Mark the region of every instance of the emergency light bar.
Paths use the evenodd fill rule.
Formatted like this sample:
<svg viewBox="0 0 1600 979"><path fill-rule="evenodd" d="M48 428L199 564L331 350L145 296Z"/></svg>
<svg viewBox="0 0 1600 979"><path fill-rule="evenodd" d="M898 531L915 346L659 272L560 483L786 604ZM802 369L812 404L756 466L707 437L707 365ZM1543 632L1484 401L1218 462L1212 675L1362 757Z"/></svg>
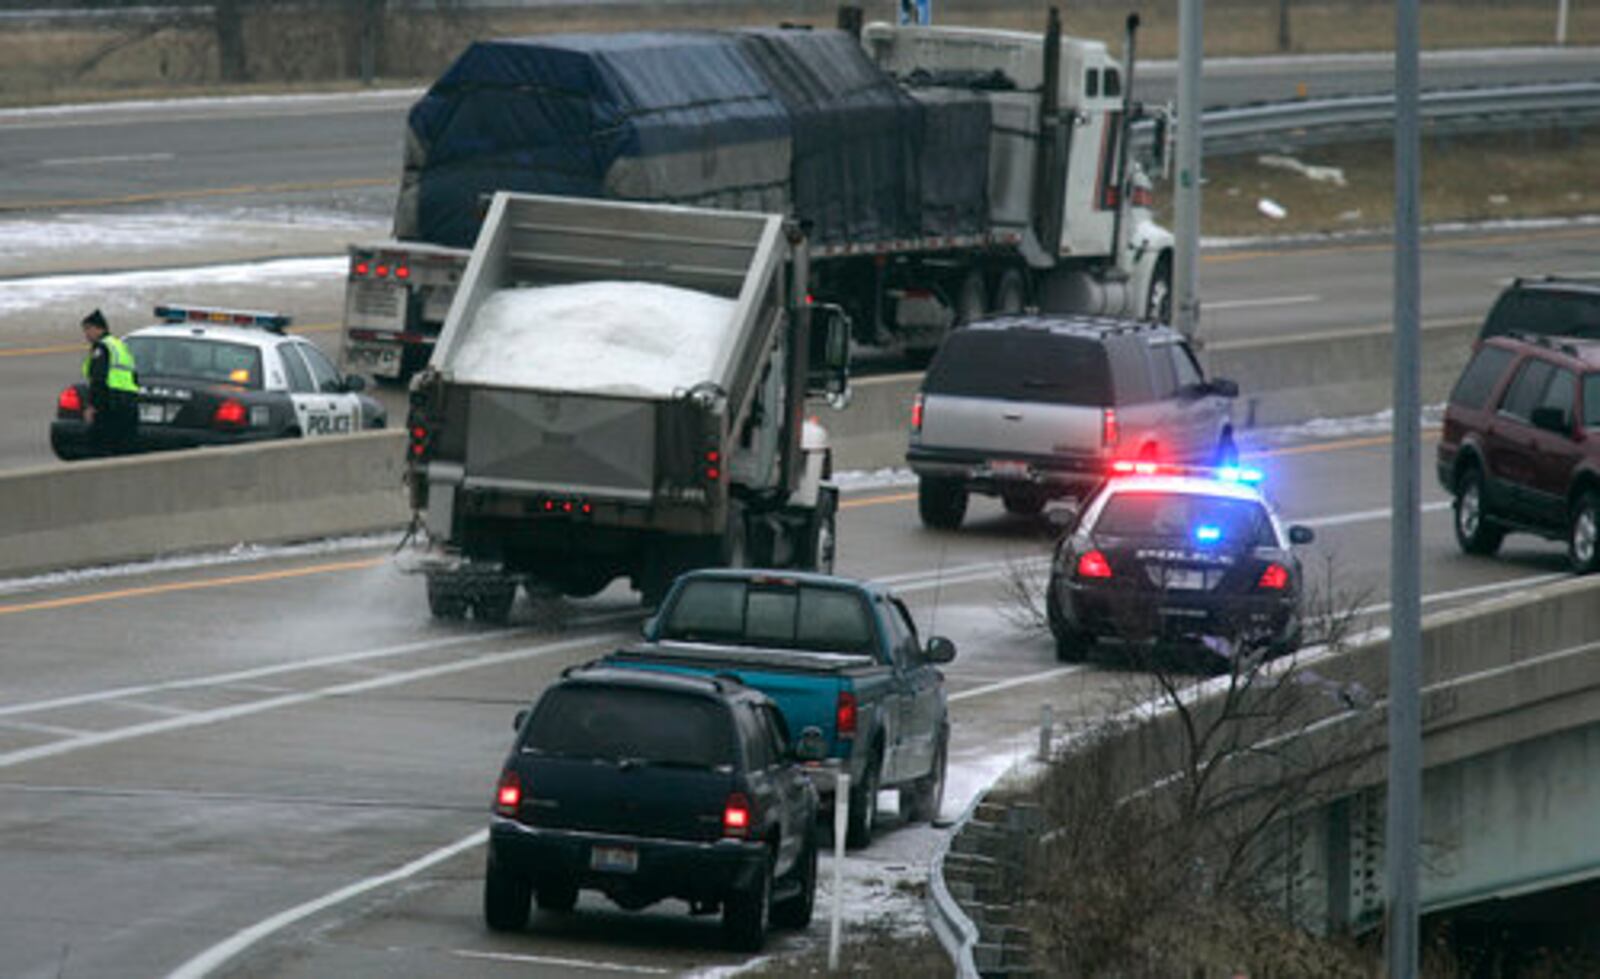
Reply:
<svg viewBox="0 0 1600 979"><path fill-rule="evenodd" d="M154 316L168 323L196 322L264 329L281 335L293 320L291 316L273 312L164 304L154 307Z"/></svg>
<svg viewBox="0 0 1600 979"><path fill-rule="evenodd" d="M1263 480L1263 473L1256 468L1237 466L1209 467L1144 461L1120 460L1112 463L1112 473L1117 476L1138 475L1157 475L1193 477L1254 486Z"/></svg>

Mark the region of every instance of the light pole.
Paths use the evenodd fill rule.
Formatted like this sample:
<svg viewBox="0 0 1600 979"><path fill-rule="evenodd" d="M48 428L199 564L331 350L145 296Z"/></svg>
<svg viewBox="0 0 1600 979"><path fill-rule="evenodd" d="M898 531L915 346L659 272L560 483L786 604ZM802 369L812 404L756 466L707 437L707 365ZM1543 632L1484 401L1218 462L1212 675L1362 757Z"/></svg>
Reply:
<svg viewBox="0 0 1600 979"><path fill-rule="evenodd" d="M1200 82L1202 57L1202 0L1179 0L1180 38L1178 90L1177 177L1174 193L1175 225L1174 324L1184 337L1196 342L1200 316L1200 303L1198 295L1198 252L1201 182Z"/></svg>

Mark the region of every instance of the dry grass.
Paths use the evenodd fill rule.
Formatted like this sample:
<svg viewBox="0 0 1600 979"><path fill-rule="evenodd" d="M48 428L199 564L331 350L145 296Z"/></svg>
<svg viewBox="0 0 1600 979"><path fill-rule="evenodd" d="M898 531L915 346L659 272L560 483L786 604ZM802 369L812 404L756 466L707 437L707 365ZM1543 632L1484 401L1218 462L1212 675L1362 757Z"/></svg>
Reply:
<svg viewBox="0 0 1600 979"><path fill-rule="evenodd" d="M820 939L816 947L802 954L775 957L753 968L739 971L739 975L751 979L800 979L804 977L837 975L868 976L878 979L939 979L955 975L952 961L930 932L909 936L903 933L903 924L889 921L876 921L846 929L840 952L840 970L832 973L827 969L826 923L820 916L810 927Z"/></svg>
<svg viewBox="0 0 1600 979"><path fill-rule="evenodd" d="M109 29L9 27L0 37L0 104L19 105L150 95L218 93L215 43L205 24L129 25ZM384 28L388 39L384 83L418 84L434 76L473 38L554 32L728 26L792 22L832 25L838 4L821 0L749 1L681 7L650 4L593 9L513 10L493 14L391 15ZM351 47L341 40L341 19L325 7L307 4L291 17L284 12L295 4L273 3L249 19L246 29L259 86L279 91L285 84L323 87L354 75ZM1554 35L1555 3L1446 0L1422 7L1423 44L1431 48L1550 44ZM1375 1L1338 3L1295 0L1289 6L1289 50L1300 53L1389 49L1393 38L1392 5ZM1140 5L1119 0L1086 0L1069 6L1060 1L1069 34L1105 39L1118 49L1126 13L1138 9L1144 21L1140 52L1146 57L1173 58L1177 39L1176 3ZM1205 9L1206 51L1209 56L1278 53L1279 0L1213 0ZM1039 0L940 0L935 10L939 23L1040 30L1050 3ZM1569 29L1570 44L1600 44L1600 4L1573 4ZM869 19L890 19L895 8L889 0L864 3Z"/></svg>

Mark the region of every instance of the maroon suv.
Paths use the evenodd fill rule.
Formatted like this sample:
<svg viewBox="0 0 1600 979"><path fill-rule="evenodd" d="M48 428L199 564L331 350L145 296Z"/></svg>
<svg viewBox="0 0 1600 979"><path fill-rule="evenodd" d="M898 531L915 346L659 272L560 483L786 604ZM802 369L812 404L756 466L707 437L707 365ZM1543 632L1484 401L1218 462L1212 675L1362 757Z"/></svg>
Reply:
<svg viewBox="0 0 1600 979"><path fill-rule="evenodd" d="M1527 532L1567 542L1569 562L1577 573L1590 573L1600 566L1597 536L1600 532L1600 341L1508 335L1483 340L1451 392L1438 449L1437 468L1442 485L1454 495L1455 534L1463 552L1493 555L1508 532Z"/></svg>

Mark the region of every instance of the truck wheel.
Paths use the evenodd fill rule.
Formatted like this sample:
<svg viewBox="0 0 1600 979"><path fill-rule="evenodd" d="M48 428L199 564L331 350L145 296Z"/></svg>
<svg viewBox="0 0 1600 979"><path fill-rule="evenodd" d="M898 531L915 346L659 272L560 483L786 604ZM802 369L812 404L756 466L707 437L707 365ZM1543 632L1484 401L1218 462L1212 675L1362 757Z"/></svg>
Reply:
<svg viewBox="0 0 1600 979"><path fill-rule="evenodd" d="M937 817L942 801L948 761L948 730L941 730L932 769L929 773L904 790L908 797L907 818L913 822L933 822Z"/></svg>
<svg viewBox="0 0 1600 979"><path fill-rule="evenodd" d="M491 930L499 932L518 931L525 927L529 918L533 889L530 880L500 866L491 854L486 870L483 907L486 926Z"/></svg>
<svg viewBox="0 0 1600 979"><path fill-rule="evenodd" d="M1504 529L1490 522L1483 499L1483 478L1478 466L1468 466L1458 479L1453 500L1454 528L1458 545L1463 552L1476 555L1493 555L1502 544L1505 534Z"/></svg>
<svg viewBox="0 0 1600 979"><path fill-rule="evenodd" d="M1168 255L1163 255L1158 261L1150 280L1144 312L1145 319L1155 322L1167 324L1172 323L1172 281L1171 260Z"/></svg>
<svg viewBox="0 0 1600 979"><path fill-rule="evenodd" d="M848 848L857 849L867 846L871 840L877 809L877 799L880 783L880 773L881 759L875 751L858 784L851 787L848 807L846 842Z"/></svg>
<svg viewBox="0 0 1600 979"><path fill-rule="evenodd" d="M982 319L988 309L988 299L983 274L975 269L966 273L959 286L956 300L955 323L957 327Z"/></svg>
<svg viewBox="0 0 1600 979"><path fill-rule="evenodd" d="M1568 557L1570 566L1576 574L1590 574L1600 568L1600 495L1591 489L1581 493L1571 513L1568 538Z"/></svg>
<svg viewBox="0 0 1600 979"><path fill-rule="evenodd" d="M1019 516L1035 517L1042 511L1047 500L1046 493L1034 487L1021 487L1003 492L1001 496L1004 507L1008 513Z"/></svg>
<svg viewBox="0 0 1600 979"><path fill-rule="evenodd" d="M749 889L733 892L724 900L723 928L727 943L736 950L752 952L759 951L765 943L766 924L772 879L772 860L770 852L763 861L758 879Z"/></svg>
<svg viewBox="0 0 1600 979"><path fill-rule="evenodd" d="M789 929L804 929L810 924L814 911L819 849L814 825L808 830L805 842L787 882L798 886L798 892L786 897L781 901L774 901L771 910L771 923L777 927Z"/></svg>
<svg viewBox="0 0 1600 979"><path fill-rule="evenodd" d="M515 582L497 582L483 585L470 597L474 616L477 621L493 624L504 624L508 619L518 590Z"/></svg>
<svg viewBox="0 0 1600 979"><path fill-rule="evenodd" d="M429 574L427 578L427 597L431 614L436 618L450 620L459 620L465 617L468 604L458 582L451 578Z"/></svg>
<svg viewBox="0 0 1600 979"><path fill-rule="evenodd" d="M1023 312L1027 303L1027 284L1023 273L1016 269L1006 269L998 278L994 291L993 310L999 314L1015 314Z"/></svg>
<svg viewBox="0 0 1600 979"><path fill-rule="evenodd" d="M830 507L826 512L818 515L811 549L811 569L822 574L832 574L834 570L836 546L836 515Z"/></svg>
<svg viewBox="0 0 1600 979"><path fill-rule="evenodd" d="M968 491L960 480L940 477L920 477L918 497L920 518L926 528L944 530L958 529L964 517L968 501Z"/></svg>
<svg viewBox="0 0 1600 979"><path fill-rule="evenodd" d="M544 911L559 913L571 912L576 904L578 896L578 887L568 881L559 883L548 883L535 889L535 900L538 908Z"/></svg>

